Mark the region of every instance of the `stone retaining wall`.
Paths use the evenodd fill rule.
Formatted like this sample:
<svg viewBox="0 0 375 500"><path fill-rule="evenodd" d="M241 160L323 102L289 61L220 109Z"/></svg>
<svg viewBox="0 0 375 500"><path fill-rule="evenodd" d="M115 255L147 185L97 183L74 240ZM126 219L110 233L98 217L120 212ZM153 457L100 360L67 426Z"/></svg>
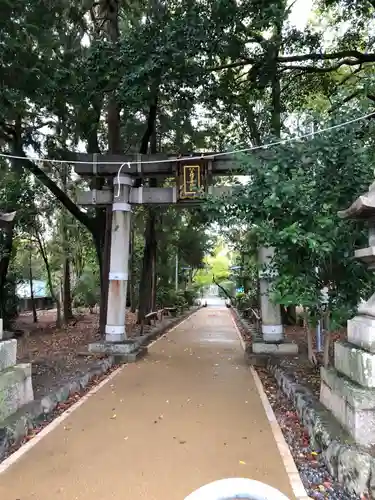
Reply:
<svg viewBox="0 0 375 500"><path fill-rule="evenodd" d="M299 384L293 381L291 377L284 372L282 368L271 359L266 367L273 374L280 388L293 403L301 422L307 431L310 438L311 447L322 454L325 463L331 475L339 481L347 491L357 495L370 494L370 498L375 498L375 459L367 452L356 445L351 437L339 424L332 415L320 402L316 400L312 393Z"/></svg>
<svg viewBox="0 0 375 500"><path fill-rule="evenodd" d="M92 381L96 378L101 376L115 366L115 356L109 356L99 361L85 373L75 377L69 382L49 395L25 405L19 410L0 422L0 462L6 457L13 448L17 447L32 430L40 426L44 421L53 419L53 413L60 403L67 401L72 395L77 394L83 395ZM163 321L161 325L156 326L148 333L140 337L141 345L146 346L151 342L175 326L195 312L200 307L195 307L179 317Z"/></svg>
<svg viewBox="0 0 375 500"><path fill-rule="evenodd" d="M347 433L333 416L314 396L309 390L296 382L290 375L286 374L276 358L268 355L265 365L269 372L273 374L282 392L292 401L301 422L309 435L311 447L321 454L330 474L341 483L348 492L360 496L366 494L375 499L375 458L364 449L355 444L353 438ZM234 311L237 318L243 328L251 334L251 327L240 315L238 311Z"/></svg>

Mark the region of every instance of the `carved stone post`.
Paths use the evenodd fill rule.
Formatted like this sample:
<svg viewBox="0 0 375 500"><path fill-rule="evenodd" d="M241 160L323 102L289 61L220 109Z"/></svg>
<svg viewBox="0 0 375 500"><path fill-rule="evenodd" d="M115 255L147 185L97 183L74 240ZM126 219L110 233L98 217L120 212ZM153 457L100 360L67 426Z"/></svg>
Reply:
<svg viewBox="0 0 375 500"><path fill-rule="evenodd" d="M298 351L298 345L292 342L285 342L280 306L272 302L270 296L270 291L272 284L272 280L276 277L269 273L265 273L263 268L271 262L274 255L274 248L270 247L260 247L258 254L258 260L260 269L259 273L260 283L260 295L261 317L262 326L261 328L262 338L254 340L252 349L255 354L296 354Z"/></svg>
<svg viewBox="0 0 375 500"><path fill-rule="evenodd" d="M267 343L281 343L284 339L284 334L281 316L280 306L271 302L270 297L270 289L272 285L272 276L266 276L261 268L259 275L260 283L260 298L262 327L262 333L263 341ZM269 264L274 255L274 248L261 247L258 252L259 260L259 265L262 266Z"/></svg>

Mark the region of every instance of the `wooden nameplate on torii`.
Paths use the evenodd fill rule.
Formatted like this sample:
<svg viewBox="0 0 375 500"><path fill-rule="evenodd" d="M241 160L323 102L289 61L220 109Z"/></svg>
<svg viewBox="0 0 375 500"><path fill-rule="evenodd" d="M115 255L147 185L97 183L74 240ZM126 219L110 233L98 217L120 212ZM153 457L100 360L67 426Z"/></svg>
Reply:
<svg viewBox="0 0 375 500"><path fill-rule="evenodd" d="M208 161L188 162L178 163L176 179L178 201L187 202L194 201L203 197L207 193L209 172L208 171Z"/></svg>

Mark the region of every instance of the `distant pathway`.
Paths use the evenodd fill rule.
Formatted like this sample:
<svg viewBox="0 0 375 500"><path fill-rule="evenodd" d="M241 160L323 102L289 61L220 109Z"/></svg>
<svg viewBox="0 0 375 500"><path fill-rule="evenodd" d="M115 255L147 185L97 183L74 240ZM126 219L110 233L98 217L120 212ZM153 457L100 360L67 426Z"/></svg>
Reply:
<svg viewBox="0 0 375 500"><path fill-rule="evenodd" d="M0 476L0 500L127 500L141 498L159 500L182 500L192 491L208 482L228 477L246 477L263 481L279 489L290 498L294 499L285 469L251 373L243 360L243 352L229 311L224 308L209 308L200 310L165 337L154 344L145 360L127 366L107 384L91 397Z"/></svg>

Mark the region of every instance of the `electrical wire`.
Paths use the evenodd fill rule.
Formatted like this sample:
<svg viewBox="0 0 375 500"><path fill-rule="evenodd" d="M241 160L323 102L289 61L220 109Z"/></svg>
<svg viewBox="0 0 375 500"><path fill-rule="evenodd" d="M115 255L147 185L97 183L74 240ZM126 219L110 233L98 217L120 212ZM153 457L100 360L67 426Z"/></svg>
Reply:
<svg viewBox="0 0 375 500"><path fill-rule="evenodd" d="M155 160L145 160L125 162L119 161L89 161L67 160L39 157L18 156L4 153L0 153L0 158L20 160L27 160L35 162L57 163L66 164L83 164L98 165L102 164L111 165L121 165L119 171L126 165L130 168L131 165L151 164L170 163L174 163L177 161L192 161L202 159L213 159L218 157L234 155L261 149L267 149L276 146L299 141L303 139L316 136L316 135L335 130L371 117L375 115L375 111L367 114L338 124L301 135L287 138L266 144L228 151L210 154L202 154L198 156L189 156Z"/></svg>

